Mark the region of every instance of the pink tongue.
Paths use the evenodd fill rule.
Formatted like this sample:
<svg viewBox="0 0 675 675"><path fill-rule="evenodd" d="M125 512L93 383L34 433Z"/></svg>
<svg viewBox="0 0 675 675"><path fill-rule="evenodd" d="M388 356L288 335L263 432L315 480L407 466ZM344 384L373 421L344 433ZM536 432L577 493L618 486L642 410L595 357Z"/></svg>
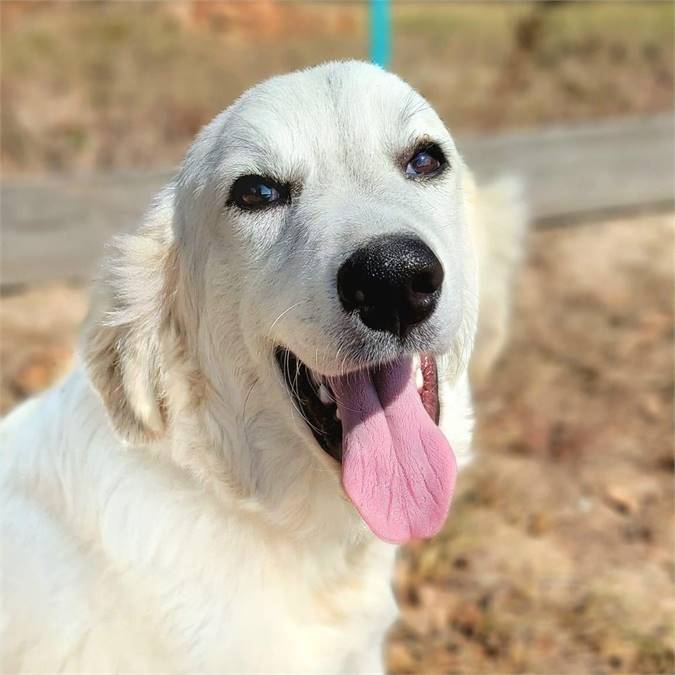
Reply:
<svg viewBox="0 0 675 675"><path fill-rule="evenodd" d="M456 462L449 443L423 407L416 385L411 360L404 359L374 371L361 371L330 380L342 420L343 432L342 484L347 494L367 524L378 537L393 543L403 543L411 539L431 537L440 530L447 515L456 479Z"/></svg>

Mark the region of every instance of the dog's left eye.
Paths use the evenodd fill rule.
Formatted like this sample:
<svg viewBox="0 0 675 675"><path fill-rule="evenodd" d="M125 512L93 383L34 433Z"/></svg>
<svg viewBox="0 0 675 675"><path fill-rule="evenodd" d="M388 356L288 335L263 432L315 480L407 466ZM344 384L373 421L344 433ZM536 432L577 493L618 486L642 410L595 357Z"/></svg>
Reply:
<svg viewBox="0 0 675 675"><path fill-rule="evenodd" d="M447 162L441 149L436 143L422 148L417 149L409 160L405 169L406 176L413 178L431 177L437 175L443 169Z"/></svg>
<svg viewBox="0 0 675 675"><path fill-rule="evenodd" d="M255 175L249 175L238 178L231 188L228 202L235 205L244 210L259 210L289 201L290 193L288 187L280 184L271 178Z"/></svg>

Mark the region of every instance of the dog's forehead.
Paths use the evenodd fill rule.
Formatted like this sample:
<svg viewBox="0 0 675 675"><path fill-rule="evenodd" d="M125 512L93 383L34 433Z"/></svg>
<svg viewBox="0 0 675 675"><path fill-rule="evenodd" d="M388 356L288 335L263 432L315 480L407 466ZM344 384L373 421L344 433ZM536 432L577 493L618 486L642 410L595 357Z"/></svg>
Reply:
<svg viewBox="0 0 675 675"><path fill-rule="evenodd" d="M225 140L231 151L245 151L257 148L263 151L283 154L309 152L324 154L327 148L371 151L376 148L394 151L426 134L441 139L448 134L432 107L403 80L374 66L358 62L326 64L315 68L273 78L256 86L244 94L233 107L225 133Z"/></svg>

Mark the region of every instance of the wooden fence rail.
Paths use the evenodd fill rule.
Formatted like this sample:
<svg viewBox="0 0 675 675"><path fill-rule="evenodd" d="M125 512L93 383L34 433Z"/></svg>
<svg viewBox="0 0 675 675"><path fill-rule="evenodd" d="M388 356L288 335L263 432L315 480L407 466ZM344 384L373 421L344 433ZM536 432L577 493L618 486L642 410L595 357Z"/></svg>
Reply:
<svg viewBox="0 0 675 675"><path fill-rule="evenodd" d="M520 175L524 180L535 220L541 223L574 219L605 211L672 206L675 180L674 163L674 122L671 114L644 118L624 119L487 136L464 136L457 141L460 150L480 179L488 180L505 173ZM0 282L3 286L59 279L85 280L90 278L107 240L116 233L133 229L150 199L173 174L173 170L149 172L5 179L0 186L0 212L2 236Z"/></svg>

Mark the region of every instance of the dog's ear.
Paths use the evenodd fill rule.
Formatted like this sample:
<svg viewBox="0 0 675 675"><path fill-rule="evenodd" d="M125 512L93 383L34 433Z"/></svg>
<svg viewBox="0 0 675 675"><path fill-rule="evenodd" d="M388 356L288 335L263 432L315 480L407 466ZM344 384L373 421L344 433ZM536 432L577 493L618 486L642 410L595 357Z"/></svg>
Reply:
<svg viewBox="0 0 675 675"><path fill-rule="evenodd" d="M135 234L121 236L112 242L95 289L92 309L85 325L81 346L81 353L90 379L102 399L114 428L124 441L134 444L147 444L162 437L166 424L165 388L163 363L166 336L174 332L172 324L175 320L175 295L178 261L172 228L173 212L173 190L169 188L163 191L154 202L143 224Z"/></svg>

